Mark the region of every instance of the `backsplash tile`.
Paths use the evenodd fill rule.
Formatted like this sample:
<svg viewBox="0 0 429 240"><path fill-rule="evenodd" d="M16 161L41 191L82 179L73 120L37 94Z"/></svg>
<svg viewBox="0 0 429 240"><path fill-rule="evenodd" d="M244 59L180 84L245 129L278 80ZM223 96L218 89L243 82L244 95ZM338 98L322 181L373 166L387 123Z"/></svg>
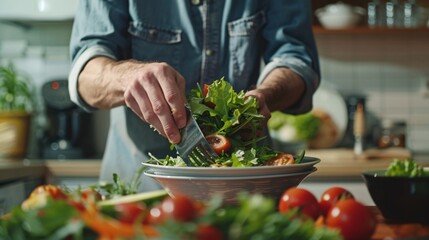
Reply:
<svg viewBox="0 0 429 240"><path fill-rule="evenodd" d="M429 80L429 47L427 34L412 33L410 37L408 33L388 33L384 34L375 33L363 34L358 33L347 35L343 33L335 34L321 34L316 36L320 56L322 76L322 81L326 81L335 85L342 94L358 93L366 96L366 109L378 119L404 120L407 124L408 146L415 151L429 151L429 97L425 97L421 92L425 82Z"/></svg>

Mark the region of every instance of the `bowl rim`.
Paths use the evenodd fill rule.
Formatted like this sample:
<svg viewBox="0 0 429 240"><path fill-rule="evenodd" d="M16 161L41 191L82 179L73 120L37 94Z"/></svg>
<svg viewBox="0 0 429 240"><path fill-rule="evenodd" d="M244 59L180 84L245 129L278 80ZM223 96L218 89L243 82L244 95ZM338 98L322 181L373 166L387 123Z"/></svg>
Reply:
<svg viewBox="0 0 429 240"><path fill-rule="evenodd" d="M428 175L424 176L386 176L385 173L388 170L384 169L376 169L374 170L368 170L361 173L364 177L378 178L389 179L410 179L429 179L429 177ZM426 167L425 170L426 171L427 171Z"/></svg>
<svg viewBox="0 0 429 240"><path fill-rule="evenodd" d="M175 175L190 176L188 175L197 176L215 176L213 177L221 176L251 176L264 175L262 176L277 174L295 173L304 171L309 169L322 161L320 158L308 156L304 156L304 158L302 162L295 164L276 166L264 166L242 167L220 167L222 168L204 167L172 166L157 165L145 162L140 163L148 168L156 170L159 173L163 173L163 175Z"/></svg>
<svg viewBox="0 0 429 240"><path fill-rule="evenodd" d="M214 181L235 180L239 180L262 179L277 178L284 177L288 177L308 175L318 170L315 166L310 169L305 171L290 173L281 174L263 175L236 176L222 176L218 177L214 176L206 176L208 177L200 176L194 176L172 175L159 175L152 169L148 169L144 171L144 175L154 178L169 179L192 180L210 180Z"/></svg>

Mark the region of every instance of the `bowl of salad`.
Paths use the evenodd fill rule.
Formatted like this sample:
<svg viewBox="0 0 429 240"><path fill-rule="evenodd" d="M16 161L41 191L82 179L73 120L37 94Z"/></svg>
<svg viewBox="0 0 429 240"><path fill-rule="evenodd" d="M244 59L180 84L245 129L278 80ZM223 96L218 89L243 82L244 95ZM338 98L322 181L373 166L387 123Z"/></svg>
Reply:
<svg viewBox="0 0 429 240"><path fill-rule="evenodd" d="M264 128L265 117L259 113L259 107L257 99L251 96L246 96L244 91L236 92L230 83L221 78L208 85L192 89L187 99L190 111L211 147L219 156L215 159L196 159L186 162L179 156L167 156L161 159L149 154L150 158L143 163L147 168L145 174L157 180L166 190L172 194L180 192L187 193L197 199L207 199L214 194L222 194L227 202L232 202L237 192L246 190L251 193L262 193L278 198L286 188L298 185L305 177L316 170L315 166L321 159L305 156L305 150L298 152L286 152L273 149L269 143L269 136Z"/></svg>
<svg viewBox="0 0 429 240"><path fill-rule="evenodd" d="M429 223L429 169L423 167L411 159L394 159L387 169L381 170L367 171L362 174L368 190L374 202L379 209L386 220L393 222L404 222Z"/></svg>

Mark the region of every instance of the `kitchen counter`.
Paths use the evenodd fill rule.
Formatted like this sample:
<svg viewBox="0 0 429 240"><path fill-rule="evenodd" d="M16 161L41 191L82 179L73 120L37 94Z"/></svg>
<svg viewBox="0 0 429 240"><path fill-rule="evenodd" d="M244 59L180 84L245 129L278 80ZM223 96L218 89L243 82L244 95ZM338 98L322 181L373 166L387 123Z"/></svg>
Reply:
<svg viewBox="0 0 429 240"><path fill-rule="evenodd" d="M309 176L308 179L323 179L327 180L331 179L350 180L362 179L361 176L362 172L381 169L386 169L394 158L404 159L407 158L412 158L421 165L426 167L429 166L429 154L425 153L412 153L405 149L397 149L394 148L390 149L381 150L375 149L369 149L360 155L355 155L351 149L336 149L310 150L306 151L306 156L310 156L320 158L321 162L316 165L318 170Z"/></svg>
<svg viewBox="0 0 429 240"><path fill-rule="evenodd" d="M21 160L11 159L0 159L0 183L13 181L24 178L38 178L46 176L47 170L46 166L43 162L37 161Z"/></svg>
<svg viewBox="0 0 429 240"><path fill-rule="evenodd" d="M0 183L5 182L13 181L18 179L31 177L36 178L44 178L48 183L50 178L54 176L69 177L98 177L100 170L101 160L97 159L64 160L30 160L26 159L22 160L14 159L0 159Z"/></svg>

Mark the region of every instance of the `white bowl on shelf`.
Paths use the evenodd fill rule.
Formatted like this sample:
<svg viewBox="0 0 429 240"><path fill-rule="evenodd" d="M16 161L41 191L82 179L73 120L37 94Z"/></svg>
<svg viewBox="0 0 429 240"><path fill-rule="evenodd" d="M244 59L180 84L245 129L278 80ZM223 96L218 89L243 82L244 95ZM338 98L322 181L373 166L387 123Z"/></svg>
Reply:
<svg viewBox="0 0 429 240"><path fill-rule="evenodd" d="M360 23L366 14L366 11L363 7L353 6L340 2L332 4L329 4L324 7L320 8L315 11L315 14L318 19L320 23L324 28L331 29L343 29L350 28L354 27Z"/></svg>

